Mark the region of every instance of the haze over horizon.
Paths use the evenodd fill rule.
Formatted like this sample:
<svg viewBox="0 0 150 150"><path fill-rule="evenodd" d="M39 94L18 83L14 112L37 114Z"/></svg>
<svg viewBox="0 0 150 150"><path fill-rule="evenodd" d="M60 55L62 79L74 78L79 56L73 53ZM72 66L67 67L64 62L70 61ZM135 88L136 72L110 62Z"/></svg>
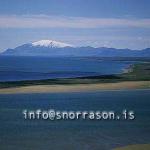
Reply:
<svg viewBox="0 0 150 150"><path fill-rule="evenodd" d="M71 44L77 46L109 47L118 48L125 49L123 48L136 49L142 49L150 47L150 1L146 0L139 1L135 0L128 0L124 1L116 0L81 0L63 0L59 1L53 0L32 0L28 1L24 0L16 0L12 1L6 0L0 2L0 53L8 48L14 48L25 43L31 43L34 41L49 39L62 42Z"/></svg>

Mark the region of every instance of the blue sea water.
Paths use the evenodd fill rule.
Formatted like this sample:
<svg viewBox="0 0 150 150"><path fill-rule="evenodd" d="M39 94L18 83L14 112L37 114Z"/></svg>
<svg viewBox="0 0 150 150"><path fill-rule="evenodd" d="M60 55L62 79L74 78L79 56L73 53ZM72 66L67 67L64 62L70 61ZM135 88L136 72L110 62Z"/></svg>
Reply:
<svg viewBox="0 0 150 150"><path fill-rule="evenodd" d="M79 58L65 58L39 57L26 57L4 56L0 56L0 81L7 81L28 80L49 79L62 78L79 77L88 76L105 75L112 74L116 74L120 73L131 64L133 63L125 61L102 61L97 59Z"/></svg>
<svg viewBox="0 0 150 150"><path fill-rule="evenodd" d="M3 150L92 150L109 150L113 148L133 144L137 144L150 143L150 90L126 90L122 91L106 91L96 92L74 93L40 94L26 94L0 95L0 149ZM22 114L22 109L40 109L38 108L44 109L67 110L109 110L120 111L124 109L131 110L135 111L135 120L131 120L127 121L123 120L117 121L109 121L111 120L103 121L74 120L72 121L52 121L48 120L42 121L28 120L24 120Z"/></svg>

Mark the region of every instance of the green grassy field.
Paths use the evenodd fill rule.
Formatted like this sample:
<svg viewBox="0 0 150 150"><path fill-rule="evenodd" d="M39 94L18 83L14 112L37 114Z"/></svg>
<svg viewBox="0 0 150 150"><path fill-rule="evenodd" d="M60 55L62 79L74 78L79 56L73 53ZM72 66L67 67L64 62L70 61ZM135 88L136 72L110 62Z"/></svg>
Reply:
<svg viewBox="0 0 150 150"><path fill-rule="evenodd" d="M0 88L18 87L21 86L38 85L54 85L59 84L63 85L72 84L83 84L100 83L112 83L124 81L150 81L150 63L148 62L141 62L143 63L136 64L129 68L127 73L123 73L118 75L106 75L102 76L86 77L76 78L58 79L53 79L41 80L23 81L5 82L0 82Z"/></svg>
<svg viewBox="0 0 150 150"><path fill-rule="evenodd" d="M149 81L150 79L150 63L145 63L147 62L143 63L142 63L134 65L133 66L129 72L127 73L122 74L121 77L125 80L131 81L129 80L136 81L140 81L138 80L145 81Z"/></svg>

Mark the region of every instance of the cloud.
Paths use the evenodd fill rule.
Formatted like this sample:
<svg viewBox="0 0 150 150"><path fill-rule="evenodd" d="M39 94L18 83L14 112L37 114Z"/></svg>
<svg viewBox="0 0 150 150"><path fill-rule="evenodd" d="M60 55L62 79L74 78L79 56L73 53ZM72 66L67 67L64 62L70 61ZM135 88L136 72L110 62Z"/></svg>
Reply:
<svg viewBox="0 0 150 150"><path fill-rule="evenodd" d="M120 27L133 27L146 28L150 28L150 19L132 19L104 18L94 18L76 17L57 16L38 15L19 15L21 16L15 15L0 15L0 28L93 28Z"/></svg>

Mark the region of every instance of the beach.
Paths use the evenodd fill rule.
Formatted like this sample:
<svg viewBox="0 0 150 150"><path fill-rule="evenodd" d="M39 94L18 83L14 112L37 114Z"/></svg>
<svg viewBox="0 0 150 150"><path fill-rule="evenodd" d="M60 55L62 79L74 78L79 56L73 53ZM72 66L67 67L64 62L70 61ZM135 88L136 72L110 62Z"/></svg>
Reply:
<svg viewBox="0 0 150 150"><path fill-rule="evenodd" d="M150 144L135 144L137 145L132 145L120 148L113 149L116 150L146 150L150 149Z"/></svg>
<svg viewBox="0 0 150 150"><path fill-rule="evenodd" d="M87 84L80 84L62 85L42 85L24 86L19 87L1 88L0 90L0 94L11 94L28 93L53 93L70 92L82 92L91 91L108 90L114 90L137 89L146 89L150 88L150 81L122 81L124 82L112 83L105 83Z"/></svg>

